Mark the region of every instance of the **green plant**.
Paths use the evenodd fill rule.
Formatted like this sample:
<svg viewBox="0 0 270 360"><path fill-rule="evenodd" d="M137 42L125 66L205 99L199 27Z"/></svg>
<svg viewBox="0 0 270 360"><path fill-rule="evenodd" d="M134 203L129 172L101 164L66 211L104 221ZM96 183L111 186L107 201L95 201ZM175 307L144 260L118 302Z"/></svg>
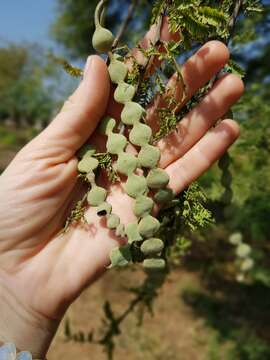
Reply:
<svg viewBox="0 0 270 360"><path fill-rule="evenodd" d="M183 117L215 83L216 77L195 95L190 101L186 102L186 89L177 60L178 55L211 38L219 38L227 42L232 34L237 17L241 10L247 11L256 5L251 1L223 1L218 7L216 2L191 0L183 2L160 0L155 2L153 9L152 23L156 25L157 31L155 40L147 50L140 49L146 59L144 66L139 66L129 53L129 48L118 47L119 37L114 39L111 32L104 27L103 11L107 1L100 1L95 11L95 22L96 28L93 38L93 47L101 53L108 52L107 62L111 81L115 85L114 100L123 106L120 122L108 117L104 118L98 130L106 140L106 153L102 156L109 156L112 165L108 173L117 172L114 181L121 176L127 177L124 189L129 196L135 199L134 210L137 221L124 227L117 215L111 213L112 209L106 199L106 190L97 186L95 178L101 166L95 160L98 155L93 150L84 154L78 168L82 177L89 185L87 200L89 205L97 208L98 216L106 216L108 228L115 230L116 236L127 237L128 242L124 247L114 249L111 254L111 266L125 266L130 263L143 263L156 292L162 282L154 282L153 270L165 270L162 274L166 275L165 259L170 263L176 253L184 256L191 243L186 239L185 235L212 222L211 213L204 207L205 197L198 185L194 184L177 197L167 187L169 179L166 173L157 167L161 155L155 143L175 130L176 125ZM165 67L160 69L162 73L152 73L151 62L156 58L175 71L182 86L182 99L180 105L186 103L179 113L179 104L175 104L172 95L167 93L165 105L157 110L160 115L159 129L154 133L145 122L145 108L153 94L165 95L164 77ZM222 198L223 205L229 206L232 199L230 165L228 154L225 154L219 165L223 171L222 182L225 192ZM163 17L168 15L170 29L180 35L180 40L161 44L160 33ZM113 336L117 336L118 331L111 331L104 342L111 357L113 345ZM231 61L223 71L236 72L242 76L241 70ZM152 214L154 203L161 205L161 211L157 217ZM134 145L138 151L138 156L127 152L127 145ZM107 306L106 316L111 319L112 315ZM132 60L132 66L128 67L125 59Z"/></svg>

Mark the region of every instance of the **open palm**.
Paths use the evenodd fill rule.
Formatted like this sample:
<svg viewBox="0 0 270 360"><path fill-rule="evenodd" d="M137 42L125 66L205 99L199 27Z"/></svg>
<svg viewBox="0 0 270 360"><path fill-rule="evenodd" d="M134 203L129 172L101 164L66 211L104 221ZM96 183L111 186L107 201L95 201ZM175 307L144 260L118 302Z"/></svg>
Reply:
<svg viewBox="0 0 270 360"><path fill-rule="evenodd" d="M117 237L103 225L103 220L96 215L94 209L88 209L86 215L88 226L73 225L67 233L59 234L67 216L81 190L77 182L77 160L75 156L76 151L92 136L91 142L99 142L98 135L94 134L95 128L105 113L118 118L122 108L112 100L112 92L106 66L103 60L95 55L88 59L84 77L79 87L66 103L61 112L44 131L21 150L0 178L0 284L11 293L24 308L47 319L59 319L67 307L80 293L89 284L102 273L109 262L109 251L117 245ZM243 87L241 80L233 75L227 75L219 80L207 96L179 123L179 130L159 142L162 155L160 164L170 175L170 186L177 194L212 165L237 138L239 132L237 124L231 120L224 120L212 130L208 131L229 109L242 93ZM196 54L187 61L182 70L189 97L219 71L228 60L229 54L227 48L220 42L212 41L203 46ZM108 201L113 205L113 212L120 216L122 223L127 223L133 218L131 200L122 190L121 183L110 187ZM162 99L157 98L148 110L148 122L154 126L156 117L155 108ZM169 83L170 88L178 89L177 77L173 76ZM164 40L168 39L169 33L164 28L162 35ZM144 40L144 47L152 36L150 31Z"/></svg>

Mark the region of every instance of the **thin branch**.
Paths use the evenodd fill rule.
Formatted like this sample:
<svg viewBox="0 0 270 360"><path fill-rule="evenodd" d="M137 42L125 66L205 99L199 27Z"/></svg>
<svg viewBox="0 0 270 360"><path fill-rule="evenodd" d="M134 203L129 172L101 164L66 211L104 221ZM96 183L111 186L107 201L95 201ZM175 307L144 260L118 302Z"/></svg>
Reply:
<svg viewBox="0 0 270 360"><path fill-rule="evenodd" d="M229 42L233 35L237 19L241 10L243 4L243 0L236 0L235 2L233 11L228 25L229 35L226 41L227 46ZM211 89L220 76L220 71L218 74L211 79L210 84L210 89Z"/></svg>
<svg viewBox="0 0 270 360"><path fill-rule="evenodd" d="M129 6L127 15L126 16L120 27L116 37L113 44L113 49L115 49L123 36L127 28L130 21L131 21L135 11L135 9L138 4L138 0L134 0Z"/></svg>
<svg viewBox="0 0 270 360"><path fill-rule="evenodd" d="M243 4L243 0L236 0L236 1L233 12L231 16L229 24L229 27L230 37L233 33L234 29L236 22L236 21L240 12L241 8Z"/></svg>
<svg viewBox="0 0 270 360"><path fill-rule="evenodd" d="M140 76L136 87L139 89L141 84L142 83L144 79L148 69L152 66L153 61L155 60L155 56L154 55L152 56L147 58L146 57L144 62L141 66L140 64ZM161 32L163 24L163 13L159 18L156 25L156 29L155 36L152 42L151 43L154 47L159 45L161 41Z"/></svg>

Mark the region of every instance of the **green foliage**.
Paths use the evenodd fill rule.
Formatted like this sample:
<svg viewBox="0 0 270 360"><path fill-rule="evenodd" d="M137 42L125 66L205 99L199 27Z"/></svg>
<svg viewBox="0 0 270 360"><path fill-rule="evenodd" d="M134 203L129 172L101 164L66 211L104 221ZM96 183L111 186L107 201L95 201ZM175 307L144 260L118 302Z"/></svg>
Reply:
<svg viewBox="0 0 270 360"><path fill-rule="evenodd" d="M49 83L48 79L58 76L54 69L53 64L48 61L44 52L41 48L34 46L27 47L14 45L0 48L0 95L1 99L0 108L0 119L10 119L14 122L19 125L25 124L32 125L38 122L42 124L46 124L50 118L54 109L58 103L55 98L54 79ZM48 85L44 85L46 81Z"/></svg>
<svg viewBox="0 0 270 360"><path fill-rule="evenodd" d="M75 58L86 57L94 51L91 42L91 38L94 32L94 13L98 0L79 0L75 2L72 0L57 0L58 11L58 15L52 27L51 32L54 38L60 43L64 45L70 55ZM127 10L131 0L111 0L109 3L108 13L109 15L106 20L106 27L113 30L116 34L126 14ZM150 13L153 0L138 0L136 10L132 15L137 14L141 16L136 19L137 32L127 30L124 35L123 40L124 42L129 41L134 36L140 36L141 31L146 29L146 25L147 15Z"/></svg>
<svg viewBox="0 0 270 360"><path fill-rule="evenodd" d="M215 36L226 38L228 34L226 27L228 20L227 14L217 7L213 6L208 6L208 1L194 0L188 0L182 1L178 0L171 2L159 0L154 8L152 22L156 22L158 14L166 9L169 18L170 28L173 32L181 32L182 40L186 47L190 46L193 42L200 41L198 42L204 41L208 38Z"/></svg>
<svg viewBox="0 0 270 360"><path fill-rule="evenodd" d="M207 199L205 195L202 190L197 183L193 183L189 188L184 194L183 211L183 216L184 224L188 227L193 231L199 228L201 228L213 223L213 218L211 212L206 208L202 205L205 203Z"/></svg>
<svg viewBox="0 0 270 360"><path fill-rule="evenodd" d="M152 23L157 23L161 14L165 13L169 16L170 30L179 32L181 36L180 41L167 43L162 54L154 45L145 50L141 49L149 64L155 55L165 63L156 74L147 73L144 68L135 63L133 68L128 74L120 61L110 69L111 78L117 85L115 100L126 105L122 114L122 122L128 126L133 126L129 140L140 147L139 151L143 153L143 147L150 146L149 141L157 141L175 129L178 123L188 111L196 105L213 85L215 78L191 98L179 113L169 93L166 106L158 110L160 122L159 128L153 137L144 130L139 131L144 119L144 113L138 103L144 107L151 102L156 92L165 96L167 75L176 71L181 82L181 70L176 61L179 55L186 54L185 50L211 39L221 39L239 48L233 59L240 60L241 66L234 60L230 60L224 70L243 77L246 70L248 81L258 78L258 83L249 86L245 97L234 109L235 118L241 119L242 139L231 153L232 161L226 164L226 155L220 162L222 173L216 168L201 180L211 201L205 205L207 198L197 184L193 184L175 199L163 192L155 194L154 200L166 198L159 216L161 226L157 234L165 243L159 259L147 259L146 267L165 266L162 258L167 258L170 264L177 264L182 259L193 255L206 274L210 273L215 269L222 268L226 277L236 279L232 268L233 248L228 242L228 235L235 230L243 232L246 247L244 252L251 248L255 266L250 270L249 282L269 286L269 262L266 255L268 230L269 206L269 141L269 81L266 77L269 57L269 48L268 44L258 52L262 55L250 59L245 47L251 41L257 40L261 25L264 30L269 10L261 13L261 3L255 0L238 1L230 0L217 1L205 0L157 0L153 6ZM62 13L69 21L65 23L64 17L57 23L64 28L55 28L58 39L65 43L75 56L88 54L90 49L89 40L94 29L90 29L91 17L87 19L87 30L83 28L80 14L70 10L77 5L66 0L62 0ZM122 254L120 249L115 249L112 258L113 265L144 261L140 249L145 253L143 237L153 235L157 230L148 209L144 211L144 202L142 206L143 219L138 227L137 223L131 224L125 229L129 242L127 254ZM252 332L245 333L245 323L238 333L229 334L229 338L237 344L227 359L268 359L269 350L265 342ZM120 333L120 325L122 318L114 315L111 304L106 303L105 308L108 330L100 343L106 346L107 352L111 359L114 346L114 337ZM135 168L128 163L129 192L134 198L147 195L147 186L139 184L133 172ZM220 240L213 229L206 234L200 229L213 223L212 215L208 207L212 208L217 219L217 233L225 230L218 247L216 239ZM127 9L127 2L122 0L117 3L115 12L112 11L115 1L111 1L109 11L110 19L122 18L119 9ZM141 30L144 26L145 20L141 14L134 26ZM244 334L251 340L248 347L237 340L237 336L244 338ZM125 149L126 142L113 152L118 159ZM146 168L156 167L156 160L152 166L145 155L139 165L147 164ZM109 155L110 172L113 173L111 154L103 154L105 160ZM230 324L221 325L223 331L230 333ZM125 56L130 49L126 48L115 52ZM141 297L137 298L138 302L144 301L141 288L136 290ZM242 15L234 28L239 9ZM258 14L247 19L246 15L253 12ZM214 302L210 310L220 309ZM85 40L81 47L76 37ZM199 301L208 306L207 301L200 297ZM183 103L185 99L185 84L183 83ZM240 285L234 285L233 292L238 290ZM117 26L107 26L115 32ZM138 1L137 10L144 2ZM241 250L237 254L243 256L243 245ZM212 312L210 322L215 320ZM79 1L78 10L83 2ZM96 5L92 2L91 9Z"/></svg>

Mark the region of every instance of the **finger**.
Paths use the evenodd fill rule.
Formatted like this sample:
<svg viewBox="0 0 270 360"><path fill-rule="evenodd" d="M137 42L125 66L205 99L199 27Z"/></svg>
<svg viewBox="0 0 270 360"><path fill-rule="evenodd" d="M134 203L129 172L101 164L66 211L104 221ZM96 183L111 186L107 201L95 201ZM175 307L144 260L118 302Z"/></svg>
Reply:
<svg viewBox="0 0 270 360"><path fill-rule="evenodd" d="M188 59L182 67L181 73L186 87L185 92L185 102L189 100L194 94L199 89L207 83L216 73L222 69L229 59L229 50L221 41L210 41L198 50L193 56ZM158 130L158 125L159 121L158 114L156 111L157 108L163 108L167 106L164 96L157 96L148 108L147 122L152 126L154 131ZM175 103L181 104L183 99L183 87L182 83L178 78L177 73L175 73L168 82L165 96L173 96Z"/></svg>
<svg viewBox="0 0 270 360"><path fill-rule="evenodd" d="M217 160L223 155L223 154L238 137L239 135L239 126L234 120L223 120L218 126L205 136L188 152L182 157L167 167L166 170L170 177L170 181L169 186L175 193L179 193L200 176Z"/></svg>
<svg viewBox="0 0 270 360"><path fill-rule="evenodd" d="M143 53L140 49L141 48L145 50L146 50L151 47L153 43L156 39L156 35L158 30L158 24L153 24L142 40L139 42L138 46L131 51L131 53L134 57L135 58L137 63L141 65L143 65L147 59ZM181 38L180 37L179 33L174 33L170 32L169 27L169 22L167 17L163 17L163 18L160 31L160 41L167 42L173 40L177 41ZM158 47L161 52L163 51L163 47L159 45ZM155 63L157 67L162 62L158 61Z"/></svg>
<svg viewBox="0 0 270 360"><path fill-rule="evenodd" d="M197 107L192 110L177 126L177 131L170 134L159 142L158 145L161 150L161 157L160 166L165 167L186 153L198 140L202 138L205 134L216 122L219 119L226 114L232 105L239 99L243 92L244 88L242 80L235 75L230 75L225 76L219 80L217 82L211 91L206 96Z"/></svg>
<svg viewBox="0 0 270 360"><path fill-rule="evenodd" d="M42 134L42 140L45 137L50 144L56 143L59 148L65 148L67 157L77 151L85 142L94 131L107 106L110 90L110 83L107 68L105 63L99 56L92 56L88 58L83 79L79 86L72 96L66 101L61 111L52 122L49 126Z"/></svg>

